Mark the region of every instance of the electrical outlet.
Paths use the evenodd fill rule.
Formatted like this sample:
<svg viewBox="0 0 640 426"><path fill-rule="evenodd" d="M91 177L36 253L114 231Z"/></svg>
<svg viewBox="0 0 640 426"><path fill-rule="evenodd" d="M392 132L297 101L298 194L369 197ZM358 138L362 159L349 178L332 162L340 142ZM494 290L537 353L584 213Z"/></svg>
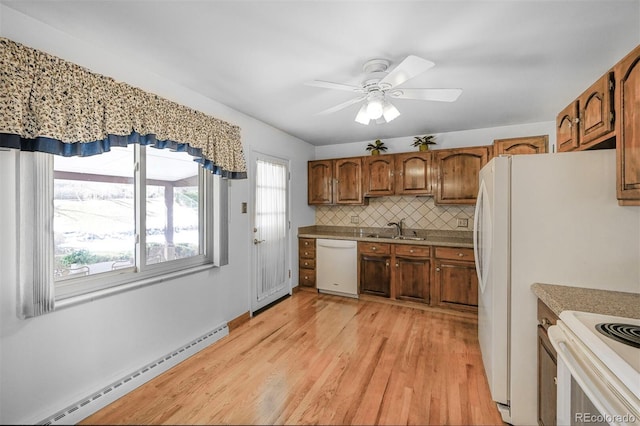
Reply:
<svg viewBox="0 0 640 426"><path fill-rule="evenodd" d="M460 228L467 228L468 226L468 219L464 218L457 218L457 227Z"/></svg>
<svg viewBox="0 0 640 426"><path fill-rule="evenodd" d="M359 222L359 216L355 215L357 216L351 216L351 223L356 224L360 223Z"/></svg>

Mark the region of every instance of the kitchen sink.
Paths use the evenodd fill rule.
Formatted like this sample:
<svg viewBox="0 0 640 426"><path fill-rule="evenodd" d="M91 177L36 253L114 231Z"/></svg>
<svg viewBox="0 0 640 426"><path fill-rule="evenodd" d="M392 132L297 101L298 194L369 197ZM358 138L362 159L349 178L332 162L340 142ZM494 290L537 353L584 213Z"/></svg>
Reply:
<svg viewBox="0 0 640 426"><path fill-rule="evenodd" d="M415 236L392 236L376 234L370 234L365 237L370 238L379 238L386 239L403 240L422 241L426 240L426 238Z"/></svg>

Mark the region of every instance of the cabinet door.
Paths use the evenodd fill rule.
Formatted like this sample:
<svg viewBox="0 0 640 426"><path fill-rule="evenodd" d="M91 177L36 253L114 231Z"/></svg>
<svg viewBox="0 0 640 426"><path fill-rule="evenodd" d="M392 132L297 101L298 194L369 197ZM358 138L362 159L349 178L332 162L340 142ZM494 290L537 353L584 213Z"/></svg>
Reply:
<svg viewBox="0 0 640 426"><path fill-rule="evenodd" d="M390 256L375 256L363 254L360 257L360 292L363 293L386 297L390 297L390 283L391 279Z"/></svg>
<svg viewBox="0 0 640 426"><path fill-rule="evenodd" d="M333 204L333 160L321 160L317 161L312 161L308 162L308 205L316 205Z"/></svg>
<svg viewBox="0 0 640 426"><path fill-rule="evenodd" d="M612 131L613 127L612 97L613 93L613 73L607 73L596 82L578 98L578 104L580 111L579 145L586 148L590 143Z"/></svg>
<svg viewBox="0 0 640 426"><path fill-rule="evenodd" d="M557 365L556 354L548 338L544 328L539 325L538 328L538 423L543 426L556 425L557 401L556 403L557 394L556 377Z"/></svg>
<svg viewBox="0 0 640 426"><path fill-rule="evenodd" d="M578 115L578 103L574 101L558 114L556 120L556 144L558 152L567 152L575 150L579 147L579 123L577 119Z"/></svg>
<svg viewBox="0 0 640 426"><path fill-rule="evenodd" d="M477 308L478 300L478 284L476 272L474 264L469 262L459 262L444 260L436 260L435 277L435 284L437 287L437 304L447 306L469 309L473 309Z"/></svg>
<svg viewBox="0 0 640 426"><path fill-rule="evenodd" d="M504 139L494 140L494 154L495 156L507 154L512 155L533 154L548 153L548 135L542 135L540 136L536 136Z"/></svg>
<svg viewBox="0 0 640 426"><path fill-rule="evenodd" d="M354 158L339 159L335 160L335 165L334 174L336 181L335 185L334 202L337 204L363 204L364 201L362 187L362 160L360 157Z"/></svg>
<svg viewBox="0 0 640 426"><path fill-rule="evenodd" d="M430 195L434 192L432 191L431 166L432 156L430 152L415 152L413 153L399 154L395 155L396 194L401 195Z"/></svg>
<svg viewBox="0 0 640 426"><path fill-rule="evenodd" d="M399 299L414 301L428 304L430 299L429 295L430 287L430 260L427 258L420 258L402 257L396 255L395 260L395 278L396 298Z"/></svg>
<svg viewBox="0 0 640 426"><path fill-rule="evenodd" d="M364 158L364 196L374 196L393 195L395 191L394 188L394 155L378 155Z"/></svg>
<svg viewBox="0 0 640 426"><path fill-rule="evenodd" d="M479 186L479 170L488 162L489 154L489 147L472 147L447 150L439 150L434 152L435 160L435 166L437 177L436 200L436 204L475 204Z"/></svg>
<svg viewBox="0 0 640 426"><path fill-rule="evenodd" d="M617 189L617 195L622 205L640 205L640 46L638 46L616 66L616 75L618 79L617 104L618 108L617 127Z"/></svg>

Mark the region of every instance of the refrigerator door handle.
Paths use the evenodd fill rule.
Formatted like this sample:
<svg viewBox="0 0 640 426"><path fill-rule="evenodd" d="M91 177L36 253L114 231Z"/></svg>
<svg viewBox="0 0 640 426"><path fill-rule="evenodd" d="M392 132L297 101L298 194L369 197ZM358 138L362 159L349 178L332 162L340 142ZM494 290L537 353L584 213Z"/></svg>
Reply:
<svg viewBox="0 0 640 426"><path fill-rule="evenodd" d="M490 228L491 224L486 221L491 219L488 205L488 194L484 180L481 179L474 216L473 244L476 270L481 293L485 290L489 263L489 257L491 253L490 241L492 229L484 229L488 226Z"/></svg>

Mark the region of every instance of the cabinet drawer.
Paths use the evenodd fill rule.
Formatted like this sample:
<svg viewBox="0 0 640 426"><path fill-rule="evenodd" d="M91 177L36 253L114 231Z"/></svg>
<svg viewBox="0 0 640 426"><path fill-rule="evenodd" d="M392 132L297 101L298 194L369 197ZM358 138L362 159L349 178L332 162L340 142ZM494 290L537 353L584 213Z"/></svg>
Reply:
<svg viewBox="0 0 640 426"><path fill-rule="evenodd" d="M411 245L399 244L395 244L395 254L403 256L424 257L430 257L430 247L426 246Z"/></svg>
<svg viewBox="0 0 640 426"><path fill-rule="evenodd" d="M315 245L316 240L311 238L299 238L299 251L301 252L304 250L302 249L307 250L311 249L315 250L316 244Z"/></svg>
<svg viewBox="0 0 640 426"><path fill-rule="evenodd" d="M379 243L363 242L358 243L358 248L360 253L375 254L391 254L391 244L387 243Z"/></svg>
<svg viewBox="0 0 640 426"><path fill-rule="evenodd" d="M315 259L316 255L316 251L315 248L313 249L304 249L300 250L299 255L300 258L311 259Z"/></svg>
<svg viewBox="0 0 640 426"><path fill-rule="evenodd" d="M299 268L299 285L306 287L314 287L315 289L316 283L316 273L315 269L311 269Z"/></svg>
<svg viewBox="0 0 640 426"><path fill-rule="evenodd" d="M435 254L436 258L453 260L474 261L474 254L473 249L467 248L443 247L435 247Z"/></svg>
<svg viewBox="0 0 640 426"><path fill-rule="evenodd" d="M299 260L299 267L302 268L311 269L315 269L316 265L316 260L314 259L302 258L302 256Z"/></svg>

